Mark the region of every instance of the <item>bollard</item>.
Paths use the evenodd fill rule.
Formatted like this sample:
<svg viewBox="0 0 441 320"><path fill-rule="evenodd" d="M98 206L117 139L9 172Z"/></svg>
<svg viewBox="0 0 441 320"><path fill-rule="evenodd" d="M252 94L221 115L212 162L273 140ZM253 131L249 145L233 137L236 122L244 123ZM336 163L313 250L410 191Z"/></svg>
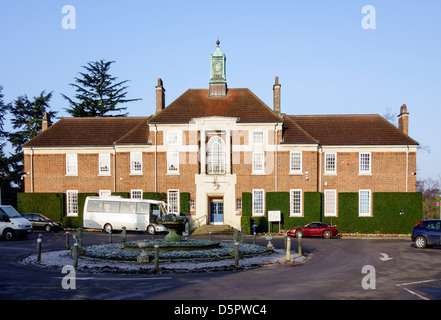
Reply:
<svg viewBox="0 0 441 320"><path fill-rule="evenodd" d="M110 230L109 233L109 244L112 244L112 230Z"/></svg>
<svg viewBox="0 0 441 320"><path fill-rule="evenodd" d="M241 229L241 238L240 242L243 243L245 242L245 228L242 224Z"/></svg>
<svg viewBox="0 0 441 320"><path fill-rule="evenodd" d="M209 239L207 240L212 241L212 232L209 232Z"/></svg>
<svg viewBox="0 0 441 320"><path fill-rule="evenodd" d="M126 235L127 231L125 226L122 227L121 237L121 241L124 245L126 242Z"/></svg>
<svg viewBox="0 0 441 320"><path fill-rule="evenodd" d="M155 269L158 273L159 269L159 246L157 245L154 246L155 254Z"/></svg>
<svg viewBox="0 0 441 320"><path fill-rule="evenodd" d="M302 255L302 236L301 232L298 236L298 254L301 255Z"/></svg>
<svg viewBox="0 0 441 320"><path fill-rule="evenodd" d="M41 255L42 239L42 234L39 234L37 240L37 260L35 261L40 262L41 260Z"/></svg>
<svg viewBox="0 0 441 320"><path fill-rule="evenodd" d="M234 229L233 237L233 241L236 242L238 241L238 230L236 229Z"/></svg>
<svg viewBox="0 0 441 320"><path fill-rule="evenodd" d="M71 233L67 232L66 233L66 250L69 250L69 234Z"/></svg>
<svg viewBox="0 0 441 320"><path fill-rule="evenodd" d="M240 243L236 242L234 244L234 251L235 267L236 269L239 268L239 244Z"/></svg>
<svg viewBox="0 0 441 320"><path fill-rule="evenodd" d="M286 261L290 261L291 259L291 238L289 237L287 237L286 242Z"/></svg>
<svg viewBox="0 0 441 320"><path fill-rule="evenodd" d="M78 266L79 251L78 248L79 248L78 243L75 242L72 251L73 263L73 267L76 269Z"/></svg>
<svg viewBox="0 0 441 320"><path fill-rule="evenodd" d="M253 245L256 245L256 232L254 232L253 235Z"/></svg>

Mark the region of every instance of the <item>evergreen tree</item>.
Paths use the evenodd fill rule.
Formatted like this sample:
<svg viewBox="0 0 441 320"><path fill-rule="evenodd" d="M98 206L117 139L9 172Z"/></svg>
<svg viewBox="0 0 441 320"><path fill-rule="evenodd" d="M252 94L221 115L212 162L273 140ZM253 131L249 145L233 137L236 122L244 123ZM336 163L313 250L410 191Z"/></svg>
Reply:
<svg viewBox="0 0 441 320"><path fill-rule="evenodd" d="M14 148L16 153L22 153L22 145L34 137L41 132L44 115L45 111L47 114L48 121L58 113L50 110L49 102L52 96L52 92L47 94L43 90L38 97L34 97L32 102L26 95L18 97L17 99L8 105L8 108L13 117L11 122L14 128L19 130L9 134L9 140Z"/></svg>
<svg viewBox="0 0 441 320"><path fill-rule="evenodd" d="M63 94L62 95L69 103L71 107L65 110L74 117L96 117L115 116L115 112L120 114L116 114L116 116L127 116L127 113L120 113L128 108L118 106L128 102L136 101L142 99L126 99L127 91L128 86L124 86L129 80L116 82L117 78L110 75L109 72L111 66L114 61L109 61L101 60L94 62L90 62L83 68L88 72L80 73L81 77L75 77L75 83L69 85L75 88L76 93L75 97L76 101Z"/></svg>

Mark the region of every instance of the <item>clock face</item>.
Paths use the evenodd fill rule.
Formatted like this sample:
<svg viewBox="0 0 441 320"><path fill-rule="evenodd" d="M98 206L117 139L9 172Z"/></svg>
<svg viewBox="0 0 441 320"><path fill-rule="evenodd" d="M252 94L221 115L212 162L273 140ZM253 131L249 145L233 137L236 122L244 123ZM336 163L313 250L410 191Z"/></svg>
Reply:
<svg viewBox="0 0 441 320"><path fill-rule="evenodd" d="M218 73L222 71L222 63L219 61L215 61L213 64L213 68L216 73Z"/></svg>

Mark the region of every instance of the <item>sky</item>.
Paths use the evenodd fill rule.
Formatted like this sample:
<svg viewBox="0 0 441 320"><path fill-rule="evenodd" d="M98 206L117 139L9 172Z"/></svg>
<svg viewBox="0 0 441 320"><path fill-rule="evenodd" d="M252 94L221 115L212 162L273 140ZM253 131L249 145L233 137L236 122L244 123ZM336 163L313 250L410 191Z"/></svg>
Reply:
<svg viewBox="0 0 441 320"><path fill-rule="evenodd" d="M88 62L102 60L115 61L109 73L121 80L129 80L127 97L143 99L125 105L130 116L146 116L155 113L155 88L158 78L162 78L166 92L166 106L188 89L208 88L210 72L210 56L216 48L216 39L221 40L220 48L227 57L227 82L229 88L248 88L269 106L273 106L273 86L276 75L281 80L281 112L291 115L326 114L399 114L401 104L407 104L409 114L409 135L430 151L417 151L417 175L419 179L441 177L440 119L441 97L441 1L437 0L334 0L223 1L75 0L1 0L0 7L0 81L7 104L22 95L37 96L43 91L52 92L51 109L57 111L59 117L66 117L68 104L61 94L73 97L75 92L70 85Z"/></svg>

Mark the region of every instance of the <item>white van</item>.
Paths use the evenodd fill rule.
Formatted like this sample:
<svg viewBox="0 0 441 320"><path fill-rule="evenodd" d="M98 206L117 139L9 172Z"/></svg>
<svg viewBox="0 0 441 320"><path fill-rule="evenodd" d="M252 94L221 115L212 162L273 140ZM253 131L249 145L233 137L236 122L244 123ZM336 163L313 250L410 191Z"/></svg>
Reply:
<svg viewBox="0 0 441 320"><path fill-rule="evenodd" d="M161 201L141 199L128 199L118 196L111 196L107 197L87 197L85 203L83 214L83 224L85 228L96 229L101 229L108 233L114 230L120 230L124 227L129 231L145 231L151 234L155 234L157 232L168 231L168 229L156 222L156 216L161 216L167 214L165 202Z"/></svg>
<svg viewBox="0 0 441 320"><path fill-rule="evenodd" d="M32 226L30 222L19 214L19 212L13 207L9 205L0 205L0 234L7 240L13 240L18 237L19 238L24 238L32 232Z"/></svg>

